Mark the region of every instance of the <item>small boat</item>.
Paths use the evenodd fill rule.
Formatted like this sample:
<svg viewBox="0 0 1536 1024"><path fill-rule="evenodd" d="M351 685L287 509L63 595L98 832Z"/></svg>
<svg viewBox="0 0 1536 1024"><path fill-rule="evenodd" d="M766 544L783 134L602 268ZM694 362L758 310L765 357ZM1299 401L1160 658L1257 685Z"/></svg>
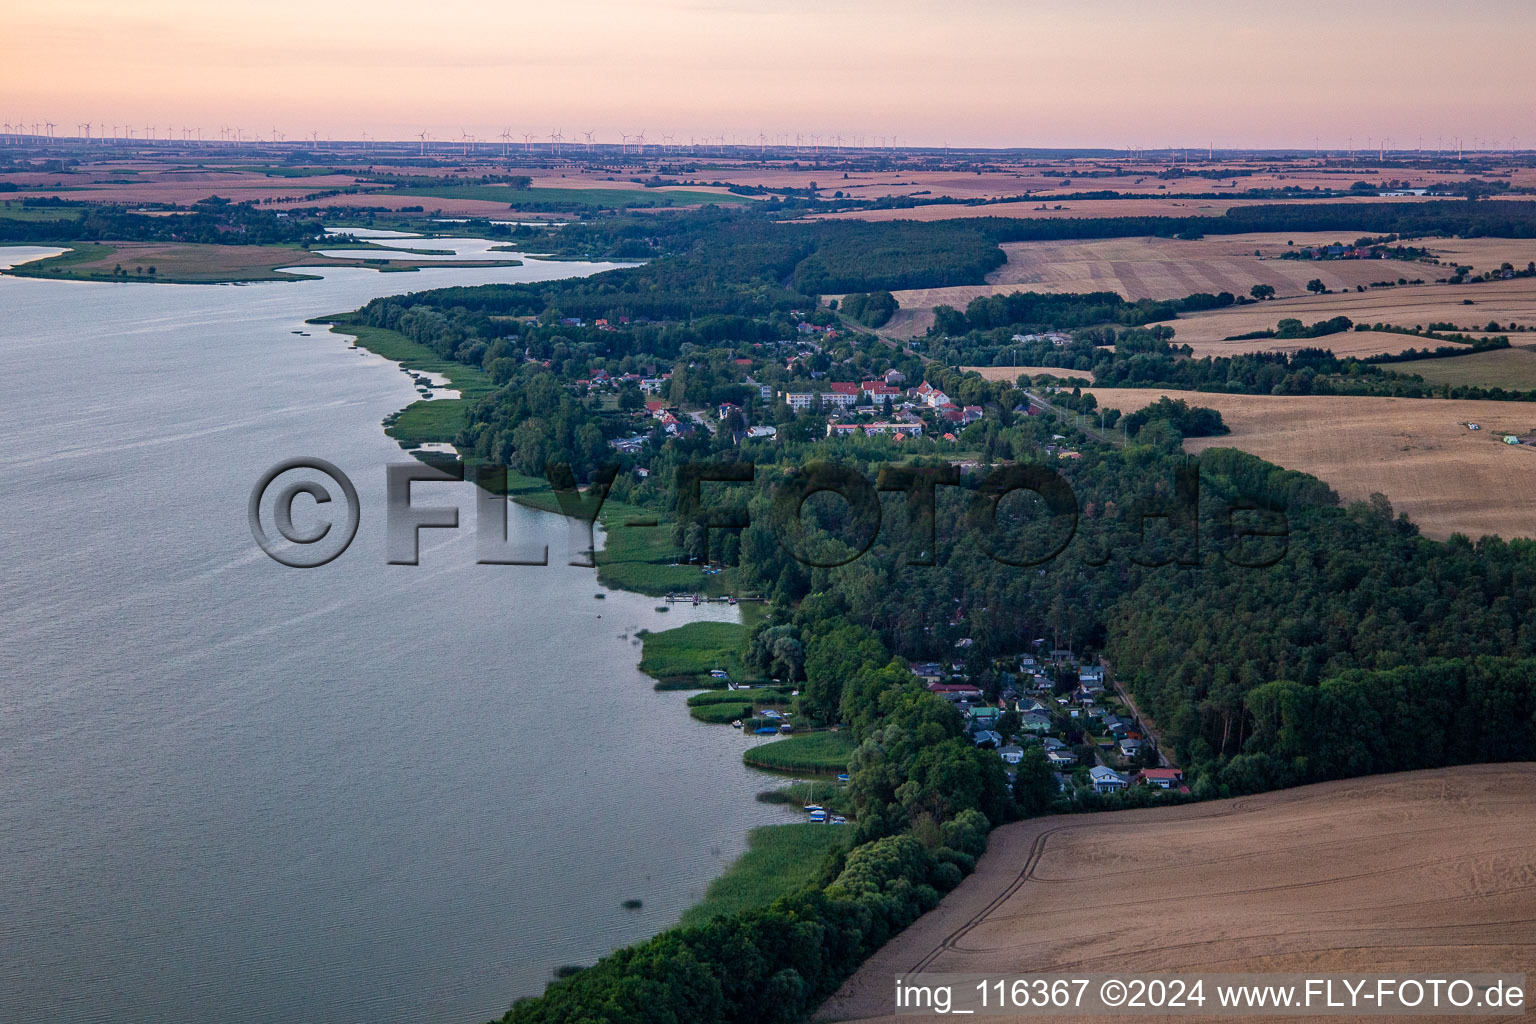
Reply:
<svg viewBox="0 0 1536 1024"><path fill-rule="evenodd" d="M780 733L787 734L794 732L794 726L789 723L784 723L779 726Z"/></svg>
<svg viewBox="0 0 1536 1024"><path fill-rule="evenodd" d="M753 733L760 735L775 735L778 731L776 727L769 726L755 729Z"/></svg>
<svg viewBox="0 0 1536 1024"><path fill-rule="evenodd" d="M827 819L826 811L821 810L811 812L810 817L810 821L814 823L825 823Z"/></svg>
<svg viewBox="0 0 1536 1024"><path fill-rule="evenodd" d="M737 729L741 729L743 725L740 719L734 720L731 724L733 728Z"/></svg>
<svg viewBox="0 0 1536 1024"><path fill-rule="evenodd" d="M851 779L848 773L841 773L836 776L838 781L843 782L847 782Z"/></svg>
<svg viewBox="0 0 1536 1024"><path fill-rule="evenodd" d="M842 816L833 816L830 820L830 824L837 825L842 825L846 824L846 818Z"/></svg>
<svg viewBox="0 0 1536 1024"><path fill-rule="evenodd" d="M820 805L812 803L804 804L802 809L813 813L822 811L825 809Z"/></svg>

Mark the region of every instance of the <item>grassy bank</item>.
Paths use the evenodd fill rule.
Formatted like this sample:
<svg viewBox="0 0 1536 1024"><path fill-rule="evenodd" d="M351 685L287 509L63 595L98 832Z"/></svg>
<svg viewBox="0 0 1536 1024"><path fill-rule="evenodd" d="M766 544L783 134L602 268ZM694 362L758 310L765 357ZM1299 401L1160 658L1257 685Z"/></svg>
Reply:
<svg viewBox="0 0 1536 1024"><path fill-rule="evenodd" d="M302 246L287 244L261 245L225 245L161 242L71 242L69 252L48 259L31 262L6 272L12 275L53 279L120 282L203 284L302 280L304 275L278 272L279 267L335 262L311 255Z"/></svg>
<svg viewBox="0 0 1536 1024"><path fill-rule="evenodd" d="M723 669L735 680L745 680L748 673L738 654L747 632L745 625L729 622L692 622L677 628L643 635L640 669L663 684L688 684L703 688L718 688L724 684L709 675L712 669ZM743 697L742 703L750 703L753 698Z"/></svg>
<svg viewBox="0 0 1536 1024"><path fill-rule="evenodd" d="M702 925L719 916L767 906L782 895L815 884L821 880L824 868L833 852L847 849L849 829L821 824L787 824L759 827L749 833L747 851L708 887L704 900L684 913L681 923L685 926Z"/></svg>
<svg viewBox="0 0 1536 1024"><path fill-rule="evenodd" d="M749 690L709 690L689 697L687 701L691 715L697 720L711 724L722 724L749 717L754 709L767 706L783 706L791 700L788 690L755 687Z"/></svg>
<svg viewBox="0 0 1536 1024"><path fill-rule="evenodd" d="M469 404L494 391L494 385L489 375L478 368L444 358L429 348L395 331L355 324L343 316L318 319L310 322L331 324L334 331L356 337L359 346L400 364L403 368L446 376L452 389L459 390L461 398L418 400L385 420L386 433L409 448L429 443L452 443L464 427Z"/></svg>
<svg viewBox="0 0 1536 1024"><path fill-rule="evenodd" d="M827 731L796 735L750 748L743 753L743 759L749 766L771 770L797 772L819 772L828 773L845 771L855 746L851 733L844 731Z"/></svg>

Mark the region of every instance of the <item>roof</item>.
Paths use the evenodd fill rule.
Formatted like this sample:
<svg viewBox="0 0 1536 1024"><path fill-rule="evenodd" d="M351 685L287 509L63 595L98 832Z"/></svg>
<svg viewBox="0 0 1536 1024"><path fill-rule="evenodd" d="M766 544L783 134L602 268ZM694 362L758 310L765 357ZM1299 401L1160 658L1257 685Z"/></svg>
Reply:
<svg viewBox="0 0 1536 1024"><path fill-rule="evenodd" d="M1127 780L1117 772L1104 766L1096 765L1090 769L1089 775L1095 783L1112 783L1127 784Z"/></svg>
<svg viewBox="0 0 1536 1024"><path fill-rule="evenodd" d="M978 694L982 692L980 688L968 683L947 683L935 682L928 685L928 691L936 693L973 693Z"/></svg>
<svg viewBox="0 0 1536 1024"><path fill-rule="evenodd" d="M1172 781L1178 781L1182 779L1183 774L1181 770L1176 768L1148 768L1141 771L1142 777L1148 779L1160 779Z"/></svg>

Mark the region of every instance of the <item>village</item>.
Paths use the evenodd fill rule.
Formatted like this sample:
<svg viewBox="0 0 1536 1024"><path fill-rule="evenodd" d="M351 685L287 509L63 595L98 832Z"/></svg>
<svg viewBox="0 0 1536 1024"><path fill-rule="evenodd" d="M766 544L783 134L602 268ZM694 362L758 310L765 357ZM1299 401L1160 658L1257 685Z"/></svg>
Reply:
<svg viewBox="0 0 1536 1024"><path fill-rule="evenodd" d="M996 700L989 700L983 688L967 676L965 661L913 663L910 670L933 692L952 704L964 717L968 733L976 746L995 750L1008 767L1009 781L1031 748L1039 748L1054 773L1058 791L1073 800L1088 792L1100 794L1122 793L1136 786L1188 795L1182 771L1166 757L1151 730L1120 691L1107 680L1107 665L1078 657L1072 650L1048 648L1041 639L1033 652L993 661L999 691ZM963 650L970 643L962 637L956 648Z"/></svg>

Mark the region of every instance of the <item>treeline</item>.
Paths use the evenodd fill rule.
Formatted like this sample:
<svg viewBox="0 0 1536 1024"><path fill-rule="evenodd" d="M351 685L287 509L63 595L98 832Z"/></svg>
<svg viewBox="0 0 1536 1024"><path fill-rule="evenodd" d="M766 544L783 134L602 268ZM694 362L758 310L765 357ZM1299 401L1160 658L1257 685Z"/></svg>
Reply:
<svg viewBox="0 0 1536 1024"><path fill-rule="evenodd" d="M887 323L899 308L898 302L888 290L872 293L850 293L843 296L840 308L844 314L869 327L877 328Z"/></svg>
<svg viewBox="0 0 1536 1024"><path fill-rule="evenodd" d="M686 321L705 316L765 317L775 312L815 309L822 294L979 283L1006 258L999 248L980 233L966 227L845 222L778 223L757 212L722 211L715 209L639 219L616 217L565 228L559 249L564 254L649 258L644 265L578 278L514 285L493 285L445 289L425 297L404 296L402 303L425 303L495 315L538 315L550 309L568 317Z"/></svg>
<svg viewBox="0 0 1536 1024"><path fill-rule="evenodd" d="M982 217L950 222L971 225L996 242L1013 242L1151 236L1165 237L1238 234L1252 232L1361 231L1405 237L1444 235L1467 237L1536 238L1536 202L1513 200L1490 202L1471 200L1445 200L1401 203L1303 202L1235 207L1218 216L1079 218L1024 218Z"/></svg>
<svg viewBox="0 0 1536 1024"><path fill-rule="evenodd" d="M154 215L136 213L119 206L87 206L79 218L24 220L6 217L0 209L0 241L12 243L56 243L98 240L141 241L168 241L213 244L305 244L324 238L323 224L317 219L302 217L280 217L271 211L214 197L193 205L191 212Z"/></svg>
<svg viewBox="0 0 1536 1024"><path fill-rule="evenodd" d="M1252 792L1366 774L1470 763L1536 760L1536 659L1485 656L1472 658L1432 659L1426 663L1373 671L1351 670L1313 686L1281 679L1255 687L1243 699L1254 730L1241 753L1222 766L1218 781L1227 793Z"/></svg>
<svg viewBox="0 0 1536 1024"><path fill-rule="evenodd" d="M953 336L1004 329L1068 329L1106 323L1141 325L1174 318L1180 313L1220 308L1234 304L1238 300L1230 293L1196 293L1178 300L1127 300L1115 292L1071 293L1047 293L1019 291L1000 295L979 296L969 302L964 313L946 305L934 307L935 321L928 331L929 336Z"/></svg>
<svg viewBox="0 0 1536 1024"><path fill-rule="evenodd" d="M959 716L950 705L926 691L869 630L849 624L834 608L808 603L791 622L818 679L838 679L840 701L860 746L854 758L850 794L856 806L855 846L827 863L820 886L782 897L768 908L722 917L700 928L675 929L615 953L549 987L542 996L518 1001L502 1020L508 1024L572 1024L659 1021L714 1022L750 1021L795 1022L802 1020L880 946L939 902L972 868L985 847L987 832L1012 810L1000 760L993 751L979 751L963 735Z"/></svg>

